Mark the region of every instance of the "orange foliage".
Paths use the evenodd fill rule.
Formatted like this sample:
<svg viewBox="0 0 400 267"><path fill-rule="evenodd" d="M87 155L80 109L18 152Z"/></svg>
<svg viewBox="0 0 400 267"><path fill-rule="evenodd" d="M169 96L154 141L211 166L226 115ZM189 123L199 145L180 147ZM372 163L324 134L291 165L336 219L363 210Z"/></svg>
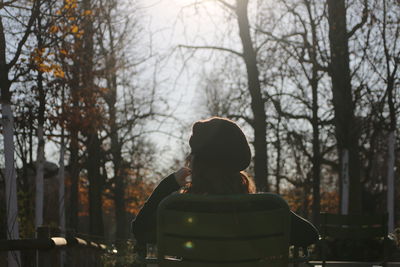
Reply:
<svg viewBox="0 0 400 267"><path fill-rule="evenodd" d="M151 183L145 183L142 181L136 181L130 183L125 189L125 198L126 212L133 214L137 214L140 209L153 190L155 185ZM102 199L103 210L105 215L110 215L114 214L115 206L115 202L112 196L112 193L110 189L106 189Z"/></svg>
<svg viewBox="0 0 400 267"><path fill-rule="evenodd" d="M283 190L282 194L285 199L288 203L291 209L296 212L303 210L305 204L307 204L307 210L311 215L312 207L313 197L311 193L309 195L305 196L302 188L293 188L289 189ZM321 212L338 213L339 209L339 193L335 191L321 191L321 202L320 200L321 207Z"/></svg>
<svg viewBox="0 0 400 267"><path fill-rule="evenodd" d="M80 207L79 206L78 216L89 216L89 205L88 190L88 186L84 185L83 180L85 179L86 181L86 178L82 179L81 177L79 184L78 191L78 196Z"/></svg>
<svg viewBox="0 0 400 267"><path fill-rule="evenodd" d="M137 180L126 187L125 193L127 206L126 204L126 211L133 214L137 214L140 209L143 205L147 198L149 197L155 186L154 183L146 183L141 180Z"/></svg>
<svg viewBox="0 0 400 267"><path fill-rule="evenodd" d="M35 68L39 72L51 74L57 78L64 78L65 74L60 65L54 62L54 60L53 53L49 52L49 50L45 48L40 48L42 49L35 48L33 52L31 54L30 61L31 63Z"/></svg>
<svg viewBox="0 0 400 267"><path fill-rule="evenodd" d="M339 197L339 193L335 191L325 191L321 192L321 212L338 213L339 211L339 203L340 199Z"/></svg>
<svg viewBox="0 0 400 267"><path fill-rule="evenodd" d="M108 187L104 192L106 194L103 194L102 199L102 203L103 211L105 215L109 215L113 214L115 200L111 197L112 195L111 191Z"/></svg>
<svg viewBox="0 0 400 267"><path fill-rule="evenodd" d="M154 189L154 183L146 183L142 181L135 181L130 183L129 183L125 190L126 211L133 214L137 214L137 213L143 205L146 200ZM88 187L86 184L86 178L81 177L80 180L78 192L79 203L80 205L79 209L78 216L89 216L89 210ZM115 208L114 201L112 193L110 189L105 189L102 199L102 203L103 211L105 215L113 215ZM70 180L68 178L66 182L67 189L70 185Z"/></svg>

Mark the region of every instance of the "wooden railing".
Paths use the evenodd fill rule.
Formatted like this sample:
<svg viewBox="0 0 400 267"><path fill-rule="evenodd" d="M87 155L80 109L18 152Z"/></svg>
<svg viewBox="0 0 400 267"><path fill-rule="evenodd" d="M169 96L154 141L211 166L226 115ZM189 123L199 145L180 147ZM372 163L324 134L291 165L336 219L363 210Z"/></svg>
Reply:
<svg viewBox="0 0 400 267"><path fill-rule="evenodd" d="M102 266L101 256L107 253L113 254L117 251L101 243L95 242L82 238L72 236L70 237L64 237L52 236L53 230L44 226L38 229L37 236L39 237L35 239L0 240L0 252L13 251L21 251L22 255L22 261L36 261L36 266L45 267L56 267L65 265L66 262L68 266L80 266L84 267L89 266Z"/></svg>

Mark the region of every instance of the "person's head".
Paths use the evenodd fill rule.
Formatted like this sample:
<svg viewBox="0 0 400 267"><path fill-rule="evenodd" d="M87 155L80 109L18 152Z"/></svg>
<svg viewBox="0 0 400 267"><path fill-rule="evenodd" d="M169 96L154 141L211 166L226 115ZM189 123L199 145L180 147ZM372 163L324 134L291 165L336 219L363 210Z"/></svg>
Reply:
<svg viewBox="0 0 400 267"><path fill-rule="evenodd" d="M249 166L251 159L251 154L249 145L244 134L237 124L228 119L216 117L205 120L198 121L193 125L192 132L189 142L191 149L192 182L187 191L194 193L222 194L249 193L255 192L253 184L243 171Z"/></svg>

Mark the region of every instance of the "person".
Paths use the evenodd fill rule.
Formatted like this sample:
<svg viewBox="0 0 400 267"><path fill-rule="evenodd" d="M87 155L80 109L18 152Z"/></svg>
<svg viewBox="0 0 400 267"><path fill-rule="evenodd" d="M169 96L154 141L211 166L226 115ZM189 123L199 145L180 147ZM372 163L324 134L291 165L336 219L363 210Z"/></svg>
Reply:
<svg viewBox="0 0 400 267"><path fill-rule="evenodd" d="M249 165L251 161L251 150L244 134L237 124L227 118L213 117L205 120L197 121L192 128L192 134L189 140L191 151L189 158L189 166L185 166L162 180L152 193L132 223L132 231L138 248L142 248L142 253L147 243L156 243L156 214L159 203L166 197L175 192L210 195L233 194L248 194L255 193L255 188L251 179L246 175L244 171ZM291 211L291 235L290 242L292 245L304 247L314 243L319 237L318 232L314 226L309 222ZM191 176L191 182L186 181L189 176Z"/></svg>

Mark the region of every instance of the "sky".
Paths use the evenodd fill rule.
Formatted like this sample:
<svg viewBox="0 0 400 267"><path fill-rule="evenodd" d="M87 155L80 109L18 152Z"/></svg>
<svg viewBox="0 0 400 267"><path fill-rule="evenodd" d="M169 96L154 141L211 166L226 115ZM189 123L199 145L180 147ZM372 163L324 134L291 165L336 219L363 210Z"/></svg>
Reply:
<svg viewBox="0 0 400 267"><path fill-rule="evenodd" d="M177 136L189 137L191 123L197 120L205 118L204 110L201 106L201 92L199 88L200 79L204 73L212 70L212 63L208 51L202 51L196 52L195 57L187 60L191 52L186 49L179 49L178 45L202 45L215 43L223 28L224 22L223 10L213 1L185 0L142 0L140 4L144 11L143 25L151 35L153 50L162 60L162 64L157 70L157 90L168 99L168 106L172 107L173 115L179 121L163 122L163 132L168 131L175 132ZM164 150L162 156L164 165L176 158L183 160L185 152L189 148L182 141L163 133L153 135L152 138L160 150ZM150 62L148 71L144 78L150 79L154 72ZM192 4L198 2L197 6ZM160 105L160 109L165 108Z"/></svg>
<svg viewBox="0 0 400 267"><path fill-rule="evenodd" d="M148 126L151 132L156 129L158 133L151 133L147 136L155 145L158 152L156 159L161 169L169 169L177 159L183 163L189 148L187 141L189 137L191 124L195 121L206 118L205 111L201 104L202 91L199 85L202 75L213 70L213 66L209 51L197 51L194 56L186 49L178 49L178 45L197 45L214 44L221 41L225 23L223 10L212 0L139 0L140 23L143 28L143 39L136 44L144 46L144 52L150 44L154 55L152 60L148 61L144 67L145 71L140 73L140 78L144 84L151 83L156 80L156 93L167 101L158 105L158 111L162 113L171 114L174 119L159 118ZM58 162L59 156L59 146L49 141L46 145L46 158L53 162Z"/></svg>

